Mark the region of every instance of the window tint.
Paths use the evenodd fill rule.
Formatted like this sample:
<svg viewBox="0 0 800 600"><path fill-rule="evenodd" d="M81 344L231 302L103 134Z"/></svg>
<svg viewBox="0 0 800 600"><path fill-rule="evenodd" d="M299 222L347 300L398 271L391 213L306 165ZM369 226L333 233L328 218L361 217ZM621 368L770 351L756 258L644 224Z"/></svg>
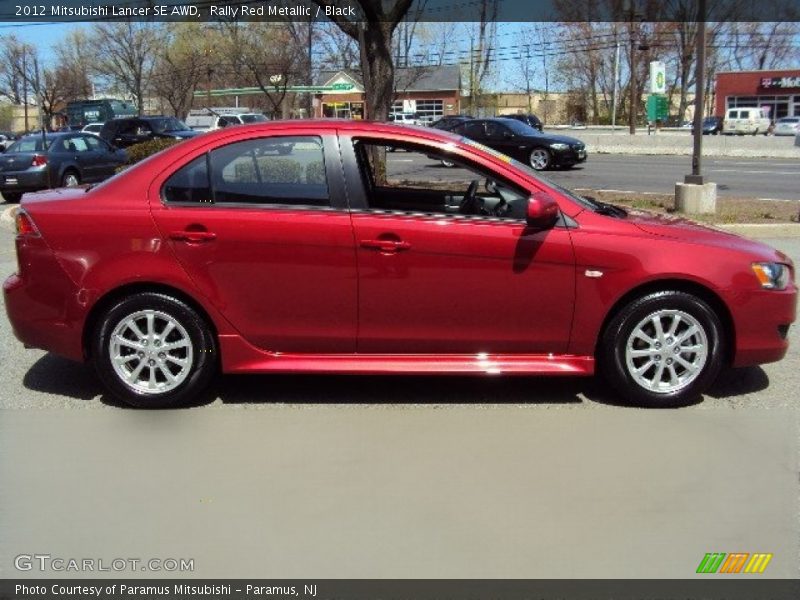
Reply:
<svg viewBox="0 0 800 600"><path fill-rule="evenodd" d="M207 165L207 156L204 154L181 168L168 179L163 188L164 199L169 202L213 203L213 199L210 186Z"/></svg>
<svg viewBox="0 0 800 600"><path fill-rule="evenodd" d="M486 132L487 138L496 140L500 140L504 139L505 135L511 133L510 129L499 123L488 121L486 124Z"/></svg>
<svg viewBox="0 0 800 600"><path fill-rule="evenodd" d="M528 194L490 171L437 148L408 143L399 144L391 140L360 139L355 141L354 147L367 197L368 208L372 210L408 213L499 218L519 220L524 219L526 214ZM384 178L377 176L373 167L375 156L383 151L386 146L404 149L405 153L386 153L386 173ZM451 168L443 168L441 160L447 161Z"/></svg>
<svg viewBox="0 0 800 600"><path fill-rule="evenodd" d="M458 126L455 130L455 132L468 137L476 139L485 137L484 132L483 122L479 121L470 121Z"/></svg>
<svg viewBox="0 0 800 600"><path fill-rule="evenodd" d="M81 139L86 143L90 150L107 150L104 144L100 142L99 138L92 136L85 136Z"/></svg>
<svg viewBox="0 0 800 600"><path fill-rule="evenodd" d="M317 137L273 137L245 141L218 148L210 153L211 177L215 203L249 203L315 206L330 206L325 172L322 140Z"/></svg>

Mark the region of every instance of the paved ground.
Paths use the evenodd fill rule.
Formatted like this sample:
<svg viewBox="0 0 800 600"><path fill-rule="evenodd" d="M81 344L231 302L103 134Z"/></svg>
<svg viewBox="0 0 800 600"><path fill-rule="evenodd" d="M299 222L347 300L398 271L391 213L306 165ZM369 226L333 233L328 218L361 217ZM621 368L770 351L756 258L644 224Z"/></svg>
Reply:
<svg viewBox="0 0 800 600"><path fill-rule="evenodd" d="M222 377L211 405L183 411L153 412L121 410L103 395L91 369L33 350L23 350L0 318L0 577L36 577L41 573L13 571L13 557L21 553L44 553L63 558L193 558L198 577L691 577L705 552L773 552L765 577L797 577L799 561L797 391L800 387L800 335L793 329L791 354L780 363L725 374L701 404L677 411L645 411L618 407L613 396L594 380L438 378L426 377ZM11 236L6 227L0 227L0 275L14 270ZM800 239L768 240L800 261Z"/></svg>

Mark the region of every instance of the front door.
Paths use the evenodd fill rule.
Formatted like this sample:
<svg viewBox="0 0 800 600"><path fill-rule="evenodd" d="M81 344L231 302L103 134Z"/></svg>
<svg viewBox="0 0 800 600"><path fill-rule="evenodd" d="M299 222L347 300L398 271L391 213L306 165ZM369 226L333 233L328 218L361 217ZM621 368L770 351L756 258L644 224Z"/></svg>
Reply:
<svg viewBox="0 0 800 600"><path fill-rule="evenodd" d="M151 210L161 233L199 290L249 342L262 349L287 353L329 353L354 352L356 343L357 283L354 243L341 180L341 164L334 138L327 136L279 136L240 139L206 152L199 151L155 181L150 193Z"/></svg>
<svg viewBox="0 0 800 600"><path fill-rule="evenodd" d="M566 352L573 313L575 278L575 260L568 228L533 233L524 222L528 191L494 177L492 173L466 164L447 171L444 180L436 159L453 157L428 146L397 144L396 140L360 138L349 146L363 176L347 184L363 186L367 206L352 214L359 269L359 353L463 354L498 353L526 354ZM388 145L406 149L400 160L395 153L387 155L387 180L375 180L368 157L372 149ZM473 195L472 207L461 205Z"/></svg>

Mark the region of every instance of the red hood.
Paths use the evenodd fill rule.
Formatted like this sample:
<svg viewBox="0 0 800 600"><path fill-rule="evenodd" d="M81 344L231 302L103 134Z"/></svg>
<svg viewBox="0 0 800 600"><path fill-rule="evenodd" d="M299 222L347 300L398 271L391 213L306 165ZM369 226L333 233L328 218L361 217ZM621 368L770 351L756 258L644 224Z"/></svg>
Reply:
<svg viewBox="0 0 800 600"><path fill-rule="evenodd" d="M685 218L634 210L629 210L627 221L647 234L663 237L704 245L711 245L728 248L752 255L759 260L766 260L792 264L791 259L783 253L776 250L769 245L746 238L713 226L701 224Z"/></svg>

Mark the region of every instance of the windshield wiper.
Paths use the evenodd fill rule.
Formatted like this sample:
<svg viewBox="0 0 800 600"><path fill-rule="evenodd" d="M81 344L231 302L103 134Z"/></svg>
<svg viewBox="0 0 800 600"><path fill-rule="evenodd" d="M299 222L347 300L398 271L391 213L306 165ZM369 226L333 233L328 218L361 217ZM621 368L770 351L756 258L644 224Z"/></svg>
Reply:
<svg viewBox="0 0 800 600"><path fill-rule="evenodd" d="M618 206L608 203L600 201L590 196L583 196L581 197L595 207L595 212L599 214L621 218L627 217L628 213L626 210Z"/></svg>

